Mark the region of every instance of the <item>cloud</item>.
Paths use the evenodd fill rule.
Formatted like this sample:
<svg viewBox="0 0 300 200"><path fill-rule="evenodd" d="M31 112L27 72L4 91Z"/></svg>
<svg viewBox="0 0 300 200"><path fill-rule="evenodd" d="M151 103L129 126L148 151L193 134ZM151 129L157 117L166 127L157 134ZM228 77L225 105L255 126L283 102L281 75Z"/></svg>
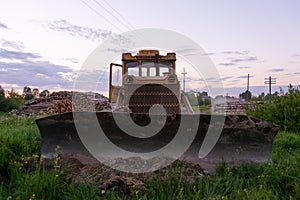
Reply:
<svg viewBox="0 0 300 200"><path fill-rule="evenodd" d="M47 25L52 30L59 31L67 33L72 36L87 39L93 41L102 41L112 36L112 32L107 30L101 29L95 29L88 27L75 25L65 20L55 20L55 21Z"/></svg>
<svg viewBox="0 0 300 200"><path fill-rule="evenodd" d="M222 81L225 81L229 79L233 78L233 76L225 76L227 77L222 77Z"/></svg>
<svg viewBox="0 0 300 200"><path fill-rule="evenodd" d="M246 51L224 51L221 53L226 54L231 54L242 55L246 55L250 53L251 52L244 50Z"/></svg>
<svg viewBox="0 0 300 200"><path fill-rule="evenodd" d="M203 53L200 55L209 56L216 55L216 53L209 52L211 53Z"/></svg>
<svg viewBox="0 0 300 200"><path fill-rule="evenodd" d="M277 68L268 70L270 72L280 72L285 70L282 68Z"/></svg>
<svg viewBox="0 0 300 200"><path fill-rule="evenodd" d="M242 69L249 69L251 67L247 66L240 66L237 68Z"/></svg>
<svg viewBox="0 0 300 200"><path fill-rule="evenodd" d="M231 79L233 80L230 80L227 82L234 83L241 81L238 79Z"/></svg>
<svg viewBox="0 0 300 200"><path fill-rule="evenodd" d="M127 53L132 53L132 54L137 52L133 51L132 51L128 49L122 48L118 49L120 48L115 49L113 48L106 48L105 50L110 52L119 53L120 53L121 56L121 54L127 52L125 53L129 52Z"/></svg>
<svg viewBox="0 0 300 200"><path fill-rule="evenodd" d="M20 50L19 51L23 49L24 48L24 44L22 42L10 41L2 39L0 41L2 46L5 47L9 47L16 50Z"/></svg>
<svg viewBox="0 0 300 200"><path fill-rule="evenodd" d="M7 25L1 22L0 23L0 28L8 29Z"/></svg>
<svg viewBox="0 0 300 200"><path fill-rule="evenodd" d="M290 57L296 58L300 58L300 54L294 53L296 54L294 54Z"/></svg>
<svg viewBox="0 0 300 200"><path fill-rule="evenodd" d="M65 60L70 61L72 63L78 63L79 62L77 58L65 58Z"/></svg>
<svg viewBox="0 0 300 200"><path fill-rule="evenodd" d="M43 61L35 60L35 58L43 58L37 54L32 53L28 52L27 53L14 51L9 51L4 49L0 49L0 58L12 59L9 63L0 61L0 85L12 86L13 84L14 89L22 89L25 85L33 87L49 89L49 90L66 89L70 90L74 89L74 83L79 75L79 72L81 73L81 78L79 81L79 88L89 88L93 87L97 84L101 86L101 89L107 89L108 77L109 79L108 72L104 72L100 70L88 71L82 72L74 70L67 66L55 64L47 61ZM72 62L78 62L77 58L64 58ZM101 83L96 81L99 81L99 77L101 77ZM84 80L81 84L80 80ZM23 62L18 62L21 60Z"/></svg>
<svg viewBox="0 0 300 200"><path fill-rule="evenodd" d="M28 61L26 60L41 58L41 56L40 55L27 52L15 51L11 51L1 48L0 49L0 58L12 60L16 59L17 60Z"/></svg>
<svg viewBox="0 0 300 200"><path fill-rule="evenodd" d="M11 51L1 48L0 49L0 59L3 58L10 60L9 62L0 60L0 84L5 86L14 87L14 89L21 89L25 86L38 87L36 88L54 90L65 89L70 90L74 89L74 83L79 75L79 71L74 70L67 66L55 64L45 61L36 60L36 58L43 58L38 54L27 52L15 51ZM80 73L85 75L81 76L83 83L79 82L80 86L79 88L85 88L85 89L93 87L96 85L102 89L108 89L108 72L93 70L95 71L88 71L80 72ZM66 58L64 59L75 63L79 61L75 58ZM98 81L101 76L101 83Z"/></svg>
<svg viewBox="0 0 300 200"><path fill-rule="evenodd" d="M234 66L236 64L232 63L219 63L219 65L224 66Z"/></svg>
<svg viewBox="0 0 300 200"><path fill-rule="evenodd" d="M247 75L243 76L239 76L236 78L243 79L244 79L248 77ZM251 75L250 74L249 78L253 78L255 76Z"/></svg>
<svg viewBox="0 0 300 200"><path fill-rule="evenodd" d="M38 87L42 87L50 89L61 87L65 88L69 87L70 89L73 84L71 79L75 76L75 72L70 68L66 66L58 65L45 61L39 61L35 59L39 58L43 58L38 54L29 52L15 51L11 51L1 48L0 49L0 59L4 59L11 60L7 62L0 61L0 76L1 84L8 85L16 85L20 87L19 89L27 85Z"/></svg>
<svg viewBox="0 0 300 200"><path fill-rule="evenodd" d="M28 85L38 87L46 87L49 89L56 87L71 87L72 83L70 79L66 74L75 74L70 68L65 66L57 65L47 62L36 61L38 62L14 63L8 63L0 62L0 79L2 83L9 84L15 84L21 87Z"/></svg>
<svg viewBox="0 0 300 200"><path fill-rule="evenodd" d="M218 83L222 81L222 78L214 77L210 77L203 79L208 82L214 82Z"/></svg>
<svg viewBox="0 0 300 200"><path fill-rule="evenodd" d="M77 73L76 82L76 90L83 90L88 91L96 89L94 88L96 87L98 91L105 92L103 91L108 91L109 76L109 72L110 71L101 69L89 70L83 70L85 69L81 70ZM116 77L117 76L113 75L113 80L115 80L114 83L116 81ZM121 81L121 80L122 79L118 80Z"/></svg>
<svg viewBox="0 0 300 200"><path fill-rule="evenodd" d="M241 58L231 59L231 62L235 63L240 62L248 62L257 61L258 60L256 56L248 56L250 57Z"/></svg>
<svg viewBox="0 0 300 200"><path fill-rule="evenodd" d="M193 47L187 46L181 46L174 50L176 53L181 55L184 56L205 55L205 53L199 49Z"/></svg>

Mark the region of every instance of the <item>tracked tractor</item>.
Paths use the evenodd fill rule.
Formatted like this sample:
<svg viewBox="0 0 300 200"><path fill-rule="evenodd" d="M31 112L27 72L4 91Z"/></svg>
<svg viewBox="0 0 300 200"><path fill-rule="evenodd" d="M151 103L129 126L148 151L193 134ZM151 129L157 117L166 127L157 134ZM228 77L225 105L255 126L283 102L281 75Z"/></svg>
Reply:
<svg viewBox="0 0 300 200"><path fill-rule="evenodd" d="M134 156L145 155L149 152L155 152L167 146L169 155L177 154L178 159L199 164L205 169L211 170L224 161L230 165L239 165L245 163L252 163L271 162L273 140L278 131L279 127L267 121L243 115L214 115L194 113L188 100L180 88L180 83L176 74L176 53L170 53L161 56L158 50L140 50L135 56L130 53L122 53L122 64L110 64L109 91L109 97L113 110L101 112L89 111L76 111L48 116L36 120L42 139L41 159L52 159L59 155L68 158L72 157L88 164L96 161L99 157L114 158L125 156L109 150L112 144L125 151L132 152ZM160 127L153 136L144 130L151 123L154 129ZM200 154L203 147L210 151L205 154ZM98 136L105 132L105 138L99 139ZM119 74L118 81L114 81L115 74ZM192 138L191 143L186 142L187 138ZM187 144L188 148L180 148ZM178 153L178 149L185 151ZM136 135L131 134L137 131ZM120 129L120 124L124 126Z"/></svg>
<svg viewBox="0 0 300 200"><path fill-rule="evenodd" d="M180 89L180 85L176 73L176 53L168 53L164 56L159 54L159 51L155 50L140 50L137 55L134 56L130 53L122 53L122 65L111 63L110 68L109 99L111 103L115 104L115 109L126 109L133 113L148 113L151 107L156 104L161 105L165 108L168 115L177 114L184 112L192 114L193 112L192 108L187 98ZM122 85L120 86L113 85L112 81L113 79L113 68L116 67L121 68L122 74Z"/></svg>

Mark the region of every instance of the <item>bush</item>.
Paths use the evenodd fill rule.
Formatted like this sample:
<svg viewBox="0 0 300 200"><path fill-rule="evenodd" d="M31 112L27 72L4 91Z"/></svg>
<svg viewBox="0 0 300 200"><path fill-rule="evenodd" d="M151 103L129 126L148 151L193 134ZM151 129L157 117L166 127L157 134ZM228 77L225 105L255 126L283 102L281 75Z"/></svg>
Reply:
<svg viewBox="0 0 300 200"><path fill-rule="evenodd" d="M265 102L264 104L258 106L254 109L248 111L249 115L267 120L281 126L282 130L286 131L290 131L300 133L300 92L299 87L294 87L290 85L288 90L285 94L283 90L280 91L280 94L272 97L272 101Z"/></svg>
<svg viewBox="0 0 300 200"><path fill-rule="evenodd" d="M0 112L8 112L14 109L18 109L24 102L24 98L20 95L14 91L12 90L9 92L8 93L9 96L7 97L5 97L4 90L3 90L0 85Z"/></svg>

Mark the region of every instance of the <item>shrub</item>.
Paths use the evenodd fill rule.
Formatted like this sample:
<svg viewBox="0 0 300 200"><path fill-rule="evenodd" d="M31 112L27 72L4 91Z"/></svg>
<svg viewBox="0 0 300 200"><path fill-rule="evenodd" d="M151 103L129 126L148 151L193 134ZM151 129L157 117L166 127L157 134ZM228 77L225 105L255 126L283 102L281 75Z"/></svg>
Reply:
<svg viewBox="0 0 300 200"><path fill-rule="evenodd" d="M272 97L272 101L265 102L264 104L258 106L254 109L248 111L249 115L267 120L276 124L280 125L282 129L286 131L290 131L300 133L300 92L299 87L294 87L291 85L289 85L289 89L286 93L281 89L280 94Z"/></svg>
<svg viewBox="0 0 300 200"><path fill-rule="evenodd" d="M14 109L18 109L24 102L24 99L21 94L20 96L19 94L12 90L9 92L8 93L8 97L5 97L4 90L3 90L0 85L0 112L6 112L10 111Z"/></svg>

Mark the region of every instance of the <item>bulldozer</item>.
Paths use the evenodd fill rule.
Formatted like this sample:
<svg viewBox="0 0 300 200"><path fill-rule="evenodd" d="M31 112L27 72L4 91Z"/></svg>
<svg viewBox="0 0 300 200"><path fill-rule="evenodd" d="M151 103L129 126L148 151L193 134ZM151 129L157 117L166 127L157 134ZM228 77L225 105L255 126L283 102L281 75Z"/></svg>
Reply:
<svg viewBox="0 0 300 200"><path fill-rule="evenodd" d="M126 108L133 113L148 113L150 108L155 104L161 105L165 108L168 115L177 114L182 113L181 108L184 108L185 112L192 114L194 113L189 101L182 91L180 89L180 84L176 74L176 53L169 53L165 56L160 55L158 50L140 50L136 56L134 56L130 53L123 53L122 58L123 63L122 65L111 63L110 66L109 99L111 103L115 103L117 109ZM113 67L115 66L121 68L124 81L122 82L122 86L117 86L112 84L113 76Z"/></svg>
<svg viewBox="0 0 300 200"><path fill-rule="evenodd" d="M272 147L275 136L279 130L278 126L264 120L244 115L220 115L195 113L181 88L180 82L176 74L176 53L169 53L161 56L158 50L140 50L137 54L127 53L122 53L122 64L111 63L109 73L109 100L112 106L112 111L92 112L93 120L90 111L76 111L48 116L36 120L41 136L42 143L41 154L41 159L52 159L58 156L75 157L85 164L96 162L95 155L113 157L117 155L105 152L108 148L105 142L98 141L97 145L103 147L101 152L96 152L88 148L84 140L97 140L96 136L90 136L89 132L97 132L99 125L107 138L115 145L127 151L141 154L158 150L174 140L179 129L181 135L169 150L175 153L178 146L189 144L187 148L180 148L184 150L177 159L198 164L204 169L213 171L217 165L224 162L230 165L240 165L246 163L253 163L272 162ZM128 123L125 116L129 116L136 126L145 127L153 122L153 127L161 126L156 135L148 135L142 131L135 137L129 135L119 127L119 119L126 127ZM215 135L214 130L221 132L214 140L213 145L206 154L200 156L201 147L206 145L209 135ZM121 70L121 81L116 85L113 80L117 68L118 74ZM129 123L129 129L134 132L134 126ZM189 143L185 142L187 137L194 139ZM79 132L85 130L86 135L82 136ZM80 120L81 126L75 126ZM161 121L166 121L162 126ZM191 136L193 130L195 134Z"/></svg>

